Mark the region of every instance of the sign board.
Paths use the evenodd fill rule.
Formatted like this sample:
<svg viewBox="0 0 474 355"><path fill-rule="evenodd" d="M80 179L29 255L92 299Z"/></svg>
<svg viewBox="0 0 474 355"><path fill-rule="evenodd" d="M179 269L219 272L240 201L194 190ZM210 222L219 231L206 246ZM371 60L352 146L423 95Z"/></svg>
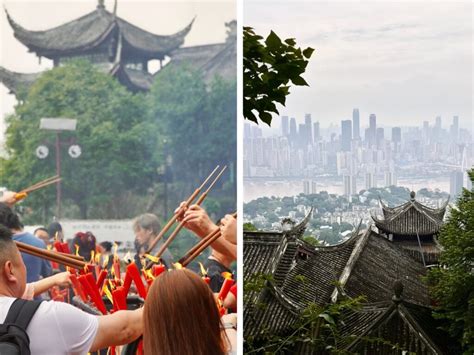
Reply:
<svg viewBox="0 0 474 355"><path fill-rule="evenodd" d="M55 130L59 131L62 130L75 131L76 129L77 120L75 119L63 118L41 118L40 123L40 129L51 130Z"/></svg>

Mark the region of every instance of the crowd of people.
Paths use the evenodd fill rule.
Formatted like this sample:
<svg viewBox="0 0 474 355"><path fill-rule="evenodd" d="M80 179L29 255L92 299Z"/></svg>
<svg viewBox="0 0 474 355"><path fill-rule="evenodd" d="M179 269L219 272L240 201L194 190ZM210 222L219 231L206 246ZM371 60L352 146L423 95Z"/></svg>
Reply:
<svg viewBox="0 0 474 355"><path fill-rule="evenodd" d="M212 243L210 255L204 264L210 279L209 285L195 272L188 268L176 269L172 266L176 261L168 250L161 256L161 262L170 270L159 275L150 286L143 306L135 310L121 310L105 315L98 316L87 313L66 302L44 301L42 295L53 287L69 287L71 283L69 272L59 265L57 270L46 259L19 252L15 240L41 248L52 248L53 241L64 239L63 230L57 221L46 227L36 228L33 234L26 232L20 219L14 210L15 192L5 192L0 198L0 323L5 323L15 308L22 308L18 300L27 299L30 304L39 303L30 323L25 330L29 338L29 347L32 354L84 354L130 343L143 336L143 350L145 354L226 354L236 352L236 311L237 289L234 285L222 305L218 304L217 295L224 281L223 273L231 271L231 265L237 259L236 232L236 219L230 215L225 216L217 226L202 207L195 205L188 207L183 202L175 212L184 226L201 239L219 228L222 236ZM146 251L161 230L158 217L152 214L143 214L133 220L136 250L135 263L141 266ZM93 252L100 252L101 256L112 255L112 243L107 241L99 244L92 232L77 232L71 242L69 250L76 251L86 260L90 260ZM152 255L163 246L161 239L151 251ZM227 314L221 315L222 306L227 309ZM112 266L110 256L108 268Z"/></svg>

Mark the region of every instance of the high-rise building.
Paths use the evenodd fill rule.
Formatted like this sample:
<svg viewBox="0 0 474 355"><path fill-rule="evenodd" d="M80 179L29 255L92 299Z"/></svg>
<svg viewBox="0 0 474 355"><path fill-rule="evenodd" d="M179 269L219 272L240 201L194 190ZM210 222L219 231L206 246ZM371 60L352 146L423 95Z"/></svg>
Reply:
<svg viewBox="0 0 474 355"><path fill-rule="evenodd" d="M251 132L251 125L249 123L245 123L244 126L244 138L250 138L252 137Z"/></svg>
<svg viewBox="0 0 474 355"><path fill-rule="evenodd" d="M288 116L282 116L281 127L281 134L284 136L288 136L289 134L289 121Z"/></svg>
<svg viewBox="0 0 474 355"><path fill-rule="evenodd" d="M375 174L371 172L367 172L365 175L365 187L367 190L376 187L376 179Z"/></svg>
<svg viewBox="0 0 474 355"><path fill-rule="evenodd" d="M384 173L384 183L385 187L395 186L397 185L397 181L395 173L393 170L389 170Z"/></svg>
<svg viewBox="0 0 474 355"><path fill-rule="evenodd" d="M310 194L310 180L303 180L303 193L306 195Z"/></svg>
<svg viewBox="0 0 474 355"><path fill-rule="evenodd" d="M384 139L384 128L380 127L376 129L376 144L378 149L381 149L383 145Z"/></svg>
<svg viewBox="0 0 474 355"><path fill-rule="evenodd" d="M289 130L290 141L293 142L298 139L297 134L298 136L297 131L296 121L294 117L293 116L290 120L290 132Z"/></svg>
<svg viewBox="0 0 474 355"><path fill-rule="evenodd" d="M352 133L352 121L350 120L345 120L341 121L341 150L344 151L351 151Z"/></svg>
<svg viewBox="0 0 474 355"><path fill-rule="evenodd" d="M298 124L298 143L300 146L304 146L306 145L307 135L306 128L306 124Z"/></svg>
<svg viewBox="0 0 474 355"><path fill-rule="evenodd" d="M356 140L360 139L360 122L359 109L354 107L352 115L353 135L352 135L354 140Z"/></svg>
<svg viewBox="0 0 474 355"><path fill-rule="evenodd" d="M313 128L311 114L305 114L305 126L306 136L306 144L312 144L313 142L313 137L312 130Z"/></svg>
<svg viewBox="0 0 474 355"><path fill-rule="evenodd" d="M313 132L314 142L315 142L319 141L321 137L320 134L320 126L319 122L315 122L313 125Z"/></svg>
<svg viewBox="0 0 474 355"><path fill-rule="evenodd" d="M354 175L343 175L344 193L345 196L349 197L353 195L358 193L357 190L357 183L356 176Z"/></svg>
<svg viewBox="0 0 474 355"><path fill-rule="evenodd" d="M401 128L399 127L393 127L392 130L392 135L391 139L393 143L401 143Z"/></svg>
<svg viewBox="0 0 474 355"><path fill-rule="evenodd" d="M311 194L317 194L317 185L316 181L312 180L311 183Z"/></svg>
<svg viewBox="0 0 474 355"><path fill-rule="evenodd" d="M464 172L461 170L456 170L451 172L450 177L450 194L453 199L455 199L459 196L462 191L463 184Z"/></svg>
<svg viewBox="0 0 474 355"><path fill-rule="evenodd" d="M453 118L453 122L450 128L450 137L453 142L457 142L459 137L459 120L458 116L454 116Z"/></svg>
<svg viewBox="0 0 474 355"><path fill-rule="evenodd" d="M366 137L366 140L369 145L370 146L374 146L376 143L376 115L374 114L370 114L369 118L369 122L368 137Z"/></svg>

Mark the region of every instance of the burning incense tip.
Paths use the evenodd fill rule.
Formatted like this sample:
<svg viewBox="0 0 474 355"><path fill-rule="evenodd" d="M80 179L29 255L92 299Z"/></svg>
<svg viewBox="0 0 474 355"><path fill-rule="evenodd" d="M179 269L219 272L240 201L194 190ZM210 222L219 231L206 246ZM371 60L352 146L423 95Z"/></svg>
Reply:
<svg viewBox="0 0 474 355"><path fill-rule="evenodd" d="M144 257L155 263L159 263L160 262L160 258L154 256L150 254L144 254Z"/></svg>
<svg viewBox="0 0 474 355"><path fill-rule="evenodd" d="M230 279L229 280L233 279L233 277L232 273L228 272L224 272L220 274L226 279Z"/></svg>
<svg viewBox="0 0 474 355"><path fill-rule="evenodd" d="M200 267L200 271L202 276L207 276L207 270L206 270L201 262L198 262Z"/></svg>
<svg viewBox="0 0 474 355"><path fill-rule="evenodd" d="M184 268L183 267L182 264L178 262L179 263L174 263L173 266L176 270L180 270Z"/></svg>

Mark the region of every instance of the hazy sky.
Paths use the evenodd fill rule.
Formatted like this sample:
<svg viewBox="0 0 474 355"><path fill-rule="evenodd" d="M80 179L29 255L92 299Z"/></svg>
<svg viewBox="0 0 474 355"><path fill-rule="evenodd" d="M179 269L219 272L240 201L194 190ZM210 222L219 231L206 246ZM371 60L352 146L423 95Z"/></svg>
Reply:
<svg viewBox="0 0 474 355"><path fill-rule="evenodd" d="M232 0L216 0L212 1L180 0L165 1L159 0L118 0L118 15L130 22L153 33L165 35L174 33L186 27L192 19L197 16L192 29L186 38L184 46L196 45L223 42L226 37L226 30L225 23L236 19L236 2ZM40 66L37 56L28 52L27 48L14 38L12 30L7 21L3 6L7 9L15 21L30 30L42 30L54 27L84 15L94 10L97 6L98 0L65 0L59 1L25 0L0 0L2 7L0 14L0 65L12 71L25 72L35 72L52 67L52 62L44 58ZM5 114L13 111L15 100L13 95L8 95L8 90L0 83L0 144L3 139L4 122L3 118ZM112 11L114 4L114 0L105 0L107 10Z"/></svg>
<svg viewBox="0 0 474 355"><path fill-rule="evenodd" d="M473 127L473 6L471 1L458 2L408 1L399 2L377 1L330 2L266 1L247 0L244 7L244 25L254 27L258 33L266 37L272 28L281 38L295 37L299 45L316 48L305 75L311 87L293 88L286 107L279 111L302 120L305 112L309 113L324 126L351 118L353 108L360 108L361 126L368 125L368 115L375 112L378 122L388 125L397 124L403 125L418 124L425 120L433 121L436 116L441 115L445 128L450 124L454 115L458 115L462 126Z"/></svg>

